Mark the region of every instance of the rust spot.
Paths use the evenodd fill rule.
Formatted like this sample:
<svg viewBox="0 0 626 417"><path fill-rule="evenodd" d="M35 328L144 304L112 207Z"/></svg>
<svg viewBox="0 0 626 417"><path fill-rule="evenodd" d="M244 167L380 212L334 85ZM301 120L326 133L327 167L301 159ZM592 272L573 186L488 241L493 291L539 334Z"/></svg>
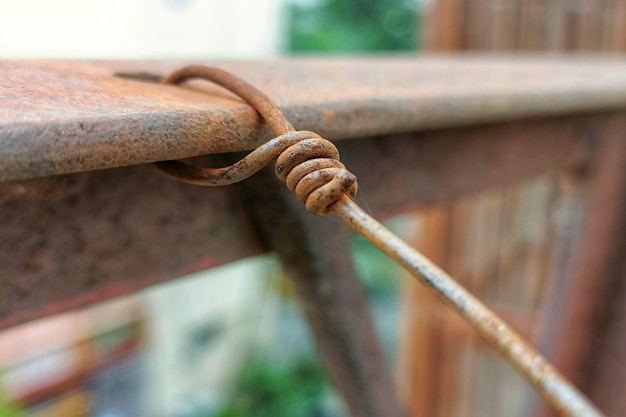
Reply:
<svg viewBox="0 0 626 417"><path fill-rule="evenodd" d="M328 109L326 110L324 110L322 114L325 121L330 122L334 121L336 117L336 113L334 110Z"/></svg>

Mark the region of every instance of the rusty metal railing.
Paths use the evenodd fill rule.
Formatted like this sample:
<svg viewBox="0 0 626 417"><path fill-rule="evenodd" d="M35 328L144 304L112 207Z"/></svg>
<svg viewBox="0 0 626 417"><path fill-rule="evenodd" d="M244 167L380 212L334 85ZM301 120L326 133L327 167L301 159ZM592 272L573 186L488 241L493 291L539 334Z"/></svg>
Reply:
<svg viewBox="0 0 626 417"><path fill-rule="evenodd" d="M590 207L604 207L601 221L596 213L590 216L586 228L616 220L619 204L606 205L606 197L623 186L617 179L622 168L622 148L616 138L624 119L618 113L625 103L626 89L615 87L615 81L623 80L622 64L607 62L605 68L616 68L603 80L592 79L584 70L578 75L575 69L565 83L545 84L546 67L527 67L528 79L543 86L553 100L547 105L543 99L513 85L501 93L497 81L488 87L463 90L444 89L451 92L447 102L453 109L465 102L476 104L476 109L468 105L468 113L451 112L447 122L439 121L436 111L441 103L423 107L407 99L407 92L391 89L386 103L379 97L372 98L369 106L344 109L340 103L326 108L331 101L322 101L318 108L322 131L346 127L347 136L408 132L416 129L458 125L552 115L556 120L532 120L522 130L518 124L491 126L482 129L462 128L463 142L456 140L450 132L427 132L418 140L403 136L390 137L382 148L371 141L362 153L341 151L344 157L357 159L371 174L358 176L364 182L387 170L396 171L403 157L409 161L412 176L417 170L432 183L445 180L446 186L439 188L413 181L398 190L389 190L369 204L374 211L389 211L408 204L429 204L484 187L508 182L549 169L576 169L590 167L597 170L592 176L600 181ZM267 134L253 111L212 89L217 104L205 102L205 97L180 89L173 90L148 84L120 84L111 77L99 75L98 70L89 69L86 85L103 96L83 97L93 110L81 103L69 108L66 114L45 112L38 102L19 101L5 113L3 147L2 171L5 179L17 179L169 159L219 151L247 149L263 141ZM276 250L294 279L332 378L343 394L354 415L399 415L381 358L362 299L356 294L354 283L330 278L352 275L339 258L319 248L339 244L335 236L314 220L301 216L289 198L273 186L267 175L261 173L242 185L257 203L250 209L264 241ZM76 176L37 180L7 183L4 210L10 214L15 201L33 213L56 203L68 208L93 204L80 197L85 190L103 183L80 173ZM448 278L390 235L380 239L372 234L370 238L387 247L387 252L426 279L430 285L449 283ZM533 367L542 363L532 351L522 369L549 392L548 396L566 409L578 407L567 390L555 393L549 383L560 380L557 373L534 373ZM380 230L342 197L343 204L332 205L334 198L319 206L321 213L330 207L362 231ZM605 243L602 251L581 252L581 269L587 277L598 276L597 259L603 258L610 247L610 232L604 227L600 241ZM40 301L28 293L5 302L5 312L24 311L16 318L2 321L5 325L33 317L34 312L19 306L37 306ZM439 295L454 296L458 311L469 316L483 309L457 287L442 291L440 286ZM439 172L414 162L423 154L440 156L438 163L452 162ZM484 334L500 333L502 323L483 317L474 320ZM176 165L176 175L192 174L196 181L216 172ZM516 357L521 346L513 333L509 342L499 343L508 358ZM146 111L125 112L133 94L142 94L147 89L150 100L138 100L137 105ZM337 198L353 187L354 181L337 165L343 176ZM603 113L596 118L589 116L562 119L554 116L574 113L583 110ZM295 144L314 135L283 132ZM278 140L261 149L276 149L274 156L284 152ZM66 295L51 290L46 296L50 300L63 300ZM136 286L116 287L110 295L149 284L145 282ZM217 172L230 182L238 179L227 169ZM70 284L81 292L95 284L77 282ZM297 117L301 114L296 101L291 110L299 124L307 124ZM180 255L180 264L198 257L197 253ZM609 157L605 166L598 168L596 154ZM365 111L361 124L354 123L351 114ZM75 302L50 309L45 314L79 305ZM304 101L321 97L312 90L301 97ZM148 192L151 180L134 183ZM19 270L12 259L6 262L9 271ZM102 106L109 106L103 110L110 118L97 118ZM276 218L276 207L284 208L282 219ZM26 233L31 225L15 222ZM112 87L121 85L128 89L122 94ZM56 71L55 67L64 68L63 64L43 64ZM383 149L388 156L381 161L378 149ZM339 315L329 316L326 310L339 311ZM259 169L272 158L255 164ZM233 121L232 114L238 114L241 123ZM104 185L115 183L120 182L112 177ZM415 118L421 108L427 115ZM453 173L459 182L448 182ZM97 298L82 298L81 304ZM181 112L172 112L171 107L179 107ZM393 153L400 157L396 160L389 158ZM283 126L287 131L290 126L285 120ZM369 346L364 357L362 346ZM58 78L61 84L69 75ZM434 140L440 134L446 140ZM223 114L220 105L229 109ZM551 374L556 380L544 379ZM370 122L378 114L378 122ZM262 230L270 222L270 230ZM223 193L229 202L233 198ZM36 267L30 276L38 274ZM15 285L10 280L3 285ZM490 163L481 162L486 156Z"/></svg>

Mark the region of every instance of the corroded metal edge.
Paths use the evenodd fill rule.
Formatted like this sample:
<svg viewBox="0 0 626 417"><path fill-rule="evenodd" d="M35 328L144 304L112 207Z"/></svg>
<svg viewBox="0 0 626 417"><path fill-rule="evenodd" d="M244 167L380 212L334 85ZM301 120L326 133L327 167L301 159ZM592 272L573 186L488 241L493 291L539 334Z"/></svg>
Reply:
<svg viewBox="0 0 626 417"><path fill-rule="evenodd" d="M315 131L332 140L409 132L419 130L622 108L626 108L626 60L617 57L523 58L414 56L410 57L342 59L287 59L268 62L210 62L242 77L268 94L281 108L297 129ZM199 155L252 149L272 136L251 108L220 88L207 83L193 82L183 88L115 77L114 73L131 72L165 75L182 65L174 62L105 62L1 61L0 70L0 181L110 168Z"/></svg>

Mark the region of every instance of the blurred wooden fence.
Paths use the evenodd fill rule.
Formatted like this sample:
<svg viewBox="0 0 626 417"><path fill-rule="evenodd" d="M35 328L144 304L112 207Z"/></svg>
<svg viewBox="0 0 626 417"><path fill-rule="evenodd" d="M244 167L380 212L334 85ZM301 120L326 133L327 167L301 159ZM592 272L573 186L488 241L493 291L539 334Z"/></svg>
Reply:
<svg viewBox="0 0 626 417"><path fill-rule="evenodd" d="M550 175L539 177L523 184L468 197L446 205L426 210L412 217L409 221L413 244L446 269L489 306L493 308L523 334L546 352L555 347L551 326L551 316L555 291L566 285L567 276L558 272L560 260L569 249L568 243L574 240L568 233L580 219L576 188L564 177ZM526 416L533 414L538 397L519 375L476 336L470 327L453 314L426 290L406 277L403 295L401 373L401 386L410 388L404 393L413 416Z"/></svg>
<svg viewBox="0 0 626 417"><path fill-rule="evenodd" d="M566 296L567 280L562 261L573 238L568 234L580 220L579 196L584 190L571 178L556 174L543 176L518 185L463 199L417 213L408 220L412 243L448 271L534 343L568 375L581 384L590 378L585 372L585 349L589 350L589 344L580 340L561 340L570 333L557 328L566 324L564 310L575 310L580 299ZM411 279L404 282L400 335L399 386L411 416L430 417L509 416L552 415L527 384L474 335L471 329ZM420 41L423 50L432 51L562 51L615 52L626 51L626 0L435 0L422 13ZM614 411L617 416L625 405L614 400ZM623 351L626 343L613 344Z"/></svg>
<svg viewBox="0 0 626 417"><path fill-rule="evenodd" d="M437 51L477 50L506 51L516 50L557 51L626 51L626 1L622 0L434 0L424 12L422 22L421 44L423 49Z"/></svg>

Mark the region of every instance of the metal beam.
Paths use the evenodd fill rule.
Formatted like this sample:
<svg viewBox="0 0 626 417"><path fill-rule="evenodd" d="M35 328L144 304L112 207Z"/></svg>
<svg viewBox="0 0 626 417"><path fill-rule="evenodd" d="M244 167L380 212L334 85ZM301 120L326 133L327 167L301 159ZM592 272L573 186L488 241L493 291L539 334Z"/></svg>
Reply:
<svg viewBox="0 0 626 417"><path fill-rule="evenodd" d="M331 140L410 132L427 129L614 109L626 107L626 59L615 57L576 57L553 59L542 57L501 57L468 55L463 57L440 56L338 59L287 59L269 62L210 62L242 77L268 94L281 108L296 128L316 131ZM261 125L255 112L228 93L206 82L193 82L186 88L156 84L154 80L180 67L181 63L127 62L0 61L0 180L19 179L116 167L199 155L252 149L269 138L269 131ZM113 76L120 73L131 74L144 81Z"/></svg>
<svg viewBox="0 0 626 417"><path fill-rule="evenodd" d="M263 252L268 246L260 245L240 199L250 194L241 192L235 187L204 188L176 182L149 166L139 166L1 183L0 228L0 328L139 289L157 282ZM379 219L417 207L425 207L497 186L508 185L551 170L569 169L584 164L593 148L589 135L581 134L605 118L600 115L586 117L550 119L467 128L456 128L402 135L340 141L338 145L344 162L359 178L361 192L357 196ZM224 161L218 155L194 162L213 166ZM247 201L249 205L264 204L268 201Z"/></svg>

